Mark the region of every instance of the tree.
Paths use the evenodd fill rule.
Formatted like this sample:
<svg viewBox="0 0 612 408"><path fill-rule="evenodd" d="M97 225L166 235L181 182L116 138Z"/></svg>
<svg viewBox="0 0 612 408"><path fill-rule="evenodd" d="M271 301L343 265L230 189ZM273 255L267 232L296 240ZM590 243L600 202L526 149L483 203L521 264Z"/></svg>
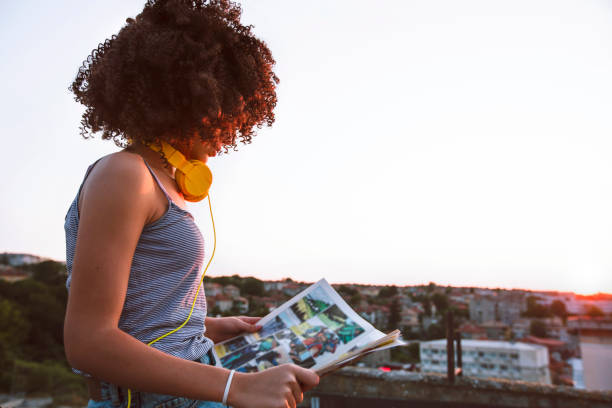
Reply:
<svg viewBox="0 0 612 408"><path fill-rule="evenodd" d="M420 343L418 342L412 342L406 347L407 351L410 356L416 363L420 362Z"/></svg>
<svg viewBox="0 0 612 408"><path fill-rule="evenodd" d="M427 316L431 316L432 309L431 306L431 300L427 297L425 297L421 302L423 306L425 315Z"/></svg>
<svg viewBox="0 0 612 408"><path fill-rule="evenodd" d="M568 315L565 303L559 300L556 300L551 303L550 308L551 313L556 316L564 320L565 321Z"/></svg>
<svg viewBox="0 0 612 408"><path fill-rule="evenodd" d="M547 333L546 326L544 322L540 320L533 320L530 324L530 333L532 336L541 337L547 337Z"/></svg>
<svg viewBox="0 0 612 408"><path fill-rule="evenodd" d="M253 277L247 277L242 280L242 284L240 287L241 293L245 295L264 296L264 285L263 281Z"/></svg>
<svg viewBox="0 0 612 408"><path fill-rule="evenodd" d="M594 305L590 305L586 313L589 317L597 318L598 317L604 317L604 312L598 307Z"/></svg>
<svg viewBox="0 0 612 408"><path fill-rule="evenodd" d="M388 329L389 331L397 329L399 325L401 318L401 308L398 299L394 298L391 304L390 309L390 313L388 321Z"/></svg>
<svg viewBox="0 0 612 408"><path fill-rule="evenodd" d="M523 314L524 317L541 318L550 317L551 313L549 308L544 305L538 304L538 298L534 296L529 296L527 299L527 310Z"/></svg>
<svg viewBox="0 0 612 408"><path fill-rule="evenodd" d="M386 286L382 288L379 292L378 296L381 298L389 298L397 295L398 294L398 290L396 286L392 285L393 286Z"/></svg>
<svg viewBox="0 0 612 408"><path fill-rule="evenodd" d="M431 298L432 301L436 308L437 313L441 315L448 309L449 304L448 297L444 294L438 293L434 293Z"/></svg>

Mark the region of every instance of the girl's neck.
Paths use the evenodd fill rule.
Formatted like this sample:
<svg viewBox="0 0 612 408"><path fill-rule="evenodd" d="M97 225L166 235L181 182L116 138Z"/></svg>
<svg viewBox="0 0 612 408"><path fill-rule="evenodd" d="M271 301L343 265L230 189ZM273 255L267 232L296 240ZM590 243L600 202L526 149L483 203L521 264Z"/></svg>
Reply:
<svg viewBox="0 0 612 408"><path fill-rule="evenodd" d="M125 149L125 150L139 155L146 161L148 165L165 174L174 179L175 168L173 167L165 161L160 153L155 151L151 149L145 145L139 142L135 142Z"/></svg>

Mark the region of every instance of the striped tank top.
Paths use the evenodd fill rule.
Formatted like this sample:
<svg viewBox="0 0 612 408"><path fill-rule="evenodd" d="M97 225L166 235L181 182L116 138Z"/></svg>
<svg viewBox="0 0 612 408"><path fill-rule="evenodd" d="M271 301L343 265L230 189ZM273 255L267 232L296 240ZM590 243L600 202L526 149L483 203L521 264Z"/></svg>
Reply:
<svg viewBox="0 0 612 408"><path fill-rule="evenodd" d="M145 161L152 176L168 200L168 209L162 217L152 223L145 225L142 231L133 256L125 300L119 322L119 328L145 344L181 325L188 316L200 281L204 259L204 240L190 213L174 203L158 178ZM205 330L206 302L203 287L199 293L193 312L189 321L183 328L153 344L152 347L177 357L189 360L198 360L212 348L213 342L204 335ZM68 211L65 220L67 277L66 286L69 291L70 287L79 220L78 201L82 187L96 163L89 167L77 194Z"/></svg>

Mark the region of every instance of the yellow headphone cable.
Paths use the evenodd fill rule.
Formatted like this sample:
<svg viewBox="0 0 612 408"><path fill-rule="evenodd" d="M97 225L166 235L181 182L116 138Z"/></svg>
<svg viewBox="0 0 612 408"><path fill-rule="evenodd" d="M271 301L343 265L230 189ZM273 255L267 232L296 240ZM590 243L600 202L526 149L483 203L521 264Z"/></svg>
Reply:
<svg viewBox="0 0 612 408"><path fill-rule="evenodd" d="M186 319L181 325L165 334L147 343L148 347L153 344L167 336L177 331L186 325L189 320L191 316L200 290L203 286L203 280L205 276L207 270L210 265L215 254L216 248L216 233L210 198L210 193L207 197L208 199L209 209L210 213L213 231L213 250L210 258L202 274L198 288L195 295L193 303L190 310L189 314ZM131 391L132 390L128 389L128 401L127 408L130 408L131 402Z"/></svg>

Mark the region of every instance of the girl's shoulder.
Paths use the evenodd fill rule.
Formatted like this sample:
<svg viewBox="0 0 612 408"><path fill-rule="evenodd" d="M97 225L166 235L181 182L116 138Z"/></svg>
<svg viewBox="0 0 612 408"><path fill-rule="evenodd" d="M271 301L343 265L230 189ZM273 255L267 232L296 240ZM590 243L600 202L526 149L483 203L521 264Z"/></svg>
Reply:
<svg viewBox="0 0 612 408"><path fill-rule="evenodd" d="M116 202L124 201L133 204L138 201L148 202L154 197L156 186L144 161L138 154L125 151L120 151L103 157L97 161L89 173L85 181L79 198L81 202L90 198L96 201L102 201L106 198Z"/></svg>

